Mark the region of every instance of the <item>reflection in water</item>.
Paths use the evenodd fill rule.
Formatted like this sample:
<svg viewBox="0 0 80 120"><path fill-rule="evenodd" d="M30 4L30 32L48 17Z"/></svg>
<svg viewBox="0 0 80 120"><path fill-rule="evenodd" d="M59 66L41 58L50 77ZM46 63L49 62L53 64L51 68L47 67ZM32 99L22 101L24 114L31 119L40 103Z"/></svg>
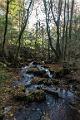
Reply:
<svg viewBox="0 0 80 120"><path fill-rule="evenodd" d="M32 103L28 105L25 105L27 106L21 108L21 111L17 111L15 115L16 116L16 120L46 120L44 119L40 119L45 117L43 117L44 115L48 113L49 119L50 120L80 120L78 117L76 112L69 107L69 104L67 100L65 99L56 99L53 97L49 95L46 95L46 100L45 102L37 103Z"/></svg>

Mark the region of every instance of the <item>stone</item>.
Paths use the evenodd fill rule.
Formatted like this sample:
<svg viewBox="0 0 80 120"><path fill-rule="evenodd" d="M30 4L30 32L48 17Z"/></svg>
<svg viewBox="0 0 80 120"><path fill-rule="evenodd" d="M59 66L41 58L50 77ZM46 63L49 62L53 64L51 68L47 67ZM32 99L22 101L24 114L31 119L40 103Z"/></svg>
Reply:
<svg viewBox="0 0 80 120"><path fill-rule="evenodd" d="M20 101L26 101L27 103L31 102L35 102L33 101L37 102L44 101L46 99L44 91L40 90L35 90L37 91L31 92L26 96L27 95L20 95L22 96L18 95L14 96L15 100Z"/></svg>

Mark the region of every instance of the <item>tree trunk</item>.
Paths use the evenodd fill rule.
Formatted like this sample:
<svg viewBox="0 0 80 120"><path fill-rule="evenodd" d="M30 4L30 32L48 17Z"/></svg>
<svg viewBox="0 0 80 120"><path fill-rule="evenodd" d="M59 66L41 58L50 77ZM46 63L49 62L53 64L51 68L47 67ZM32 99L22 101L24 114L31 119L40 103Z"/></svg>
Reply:
<svg viewBox="0 0 80 120"><path fill-rule="evenodd" d="M4 48L5 50L4 46L5 48L6 37L8 24L8 17L9 9L9 5L10 1L8 0L7 1L6 13L5 17L6 21L5 19L5 26L4 37L3 44L2 48L3 56L5 55L5 51Z"/></svg>
<svg viewBox="0 0 80 120"><path fill-rule="evenodd" d="M59 41L60 43L59 38L60 35L59 30L59 26L57 26L57 37L56 50L59 57L60 58L61 58L61 54L60 45Z"/></svg>
<svg viewBox="0 0 80 120"><path fill-rule="evenodd" d="M67 48L68 44L67 46L68 42L68 38L69 30L69 0L68 0L67 7L67 22L65 26L66 27L65 36L65 40L64 53L64 61L67 57L67 52L68 54Z"/></svg>
<svg viewBox="0 0 80 120"><path fill-rule="evenodd" d="M62 43L62 57L64 61L64 52L65 40L65 29L66 23L65 19L66 21L65 17L66 7L66 0L65 0L64 11L64 21L63 26L63 30Z"/></svg>
<svg viewBox="0 0 80 120"><path fill-rule="evenodd" d="M21 44L21 39L25 29L28 21L30 10L32 4L32 0L31 0L28 7L27 12L27 16L24 21L24 23L22 23L22 26L19 34L18 41L19 41L18 48L16 53L15 60L17 60L20 48Z"/></svg>
<svg viewBox="0 0 80 120"><path fill-rule="evenodd" d="M55 55L57 60L58 60L59 57L55 48L53 47L52 42L51 36L50 33L49 21L49 17L48 13L49 15L48 11L49 13L48 9L47 11L46 0L43 0L45 10L46 20L46 26L48 38L50 46L53 51Z"/></svg>
<svg viewBox="0 0 80 120"><path fill-rule="evenodd" d="M60 43L60 35L59 31L60 23L60 19L62 8L62 0L59 0L58 5L58 11L57 16L57 20L56 20L53 10L53 2L54 1L50 0L50 7L52 14L53 19L55 23L57 31L57 39L56 46L56 50L58 57L58 59L61 59L62 55L61 56Z"/></svg>
<svg viewBox="0 0 80 120"><path fill-rule="evenodd" d="M72 0L71 11L70 23L69 32L69 38L71 39L72 27L72 20L73 16L74 4L74 0Z"/></svg>

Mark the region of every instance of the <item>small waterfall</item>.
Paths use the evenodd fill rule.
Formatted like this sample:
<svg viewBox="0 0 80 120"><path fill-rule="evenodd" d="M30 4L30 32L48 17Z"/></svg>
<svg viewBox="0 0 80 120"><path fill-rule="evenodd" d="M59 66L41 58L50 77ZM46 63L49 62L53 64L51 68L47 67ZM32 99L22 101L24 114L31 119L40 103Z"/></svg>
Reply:
<svg viewBox="0 0 80 120"><path fill-rule="evenodd" d="M38 64L34 64L34 62L31 62L28 66L22 67L20 75L21 73L22 76L26 76L25 75L29 69L35 67L40 71L42 71L46 73L46 76L47 74L50 79L54 76L50 73L50 72L48 68L44 68L43 66Z"/></svg>
<svg viewBox="0 0 80 120"><path fill-rule="evenodd" d="M49 78L52 78L54 76L52 75L51 75L50 71L46 68L42 67L41 65L37 65L37 68L41 71L45 71Z"/></svg>

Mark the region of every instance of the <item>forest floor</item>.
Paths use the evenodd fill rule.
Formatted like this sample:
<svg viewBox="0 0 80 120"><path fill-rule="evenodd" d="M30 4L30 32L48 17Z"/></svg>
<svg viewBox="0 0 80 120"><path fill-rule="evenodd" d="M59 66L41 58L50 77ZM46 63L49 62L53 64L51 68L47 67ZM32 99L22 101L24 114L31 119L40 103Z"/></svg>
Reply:
<svg viewBox="0 0 80 120"><path fill-rule="evenodd" d="M18 80L20 79L19 70L20 69L12 68L7 68L5 64L0 63L0 120L4 118L3 117L7 118L9 120L13 120L13 117L16 110L23 104L25 103L20 104L22 103L20 101L16 101L13 99L15 95L23 95L24 93L24 89L26 89L22 86L15 87L13 84L13 82ZM56 75L60 78L55 79L55 81L56 82L52 83L58 86L61 86L59 85L63 84L62 86L66 89L68 88L69 84L71 84L72 82L74 89L78 90L77 91L76 93L80 98L80 70L75 70L77 71L72 70L70 73L66 74L63 77L61 70L62 72L63 68L62 65L58 64L47 64L44 66L46 66L51 70L49 71L54 71L58 74ZM33 83L38 82L42 80L41 78L35 77L35 79L33 79ZM78 105L76 104L74 105L76 109L76 107L76 106L78 107L77 109L79 109L80 111L80 103L78 103ZM35 71L35 69L31 69L33 70L34 73ZM61 79L63 79L62 83L61 80Z"/></svg>
<svg viewBox="0 0 80 120"><path fill-rule="evenodd" d="M18 105L15 104L15 107L13 107L13 109L12 107L13 105L14 106L14 101L12 99L14 91L14 88L12 86L13 81L15 81L19 79L18 71L16 69L12 68L8 68L4 65L1 63L0 66L0 119L3 119L5 113L6 116L6 114L10 117L12 117L15 110L15 108L17 106L19 105L17 104ZM9 109L11 110L7 110L7 106L11 106L10 108Z"/></svg>

